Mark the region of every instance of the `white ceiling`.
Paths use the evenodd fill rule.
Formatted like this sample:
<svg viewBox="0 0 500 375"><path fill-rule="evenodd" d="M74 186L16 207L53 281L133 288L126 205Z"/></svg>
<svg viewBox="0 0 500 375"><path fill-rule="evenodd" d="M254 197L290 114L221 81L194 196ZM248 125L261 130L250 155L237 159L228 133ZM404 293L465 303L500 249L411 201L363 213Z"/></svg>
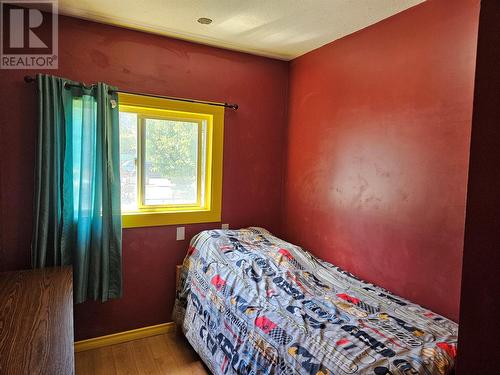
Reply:
<svg viewBox="0 0 500 375"><path fill-rule="evenodd" d="M292 59L332 41L366 27L420 3L425 0L104 0L59 0L59 12L66 15L101 22L235 50L287 60ZM203 25L196 22L199 17L207 17L213 19L213 24Z"/></svg>

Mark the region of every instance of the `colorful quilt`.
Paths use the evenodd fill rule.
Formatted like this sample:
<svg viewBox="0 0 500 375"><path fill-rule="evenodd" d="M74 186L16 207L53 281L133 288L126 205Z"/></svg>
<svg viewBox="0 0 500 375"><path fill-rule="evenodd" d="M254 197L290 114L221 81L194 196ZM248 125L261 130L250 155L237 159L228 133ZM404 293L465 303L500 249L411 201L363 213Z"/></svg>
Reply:
<svg viewBox="0 0 500 375"><path fill-rule="evenodd" d="M201 232L192 241L183 265L174 311L174 318L195 350L214 374L305 374L309 375L344 374L449 374L453 368L456 349L458 326L453 322L374 285L364 282L348 272L317 258L300 248L277 238L264 229L252 227L240 230L213 230Z"/></svg>

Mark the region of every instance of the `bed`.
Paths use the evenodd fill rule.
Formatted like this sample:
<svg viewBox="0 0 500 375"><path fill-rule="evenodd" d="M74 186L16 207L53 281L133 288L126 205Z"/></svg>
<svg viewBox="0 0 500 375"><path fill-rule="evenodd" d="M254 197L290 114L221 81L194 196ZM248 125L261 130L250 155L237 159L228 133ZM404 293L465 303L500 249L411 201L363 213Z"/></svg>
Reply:
<svg viewBox="0 0 500 375"><path fill-rule="evenodd" d="M363 281L341 268L321 260L300 248L277 238L263 228L252 227L239 230L212 230L202 232L193 238L181 270L174 311L174 319L192 346L214 374L312 374L316 375L337 374L448 374L452 371L456 354L458 324L372 284Z"/></svg>

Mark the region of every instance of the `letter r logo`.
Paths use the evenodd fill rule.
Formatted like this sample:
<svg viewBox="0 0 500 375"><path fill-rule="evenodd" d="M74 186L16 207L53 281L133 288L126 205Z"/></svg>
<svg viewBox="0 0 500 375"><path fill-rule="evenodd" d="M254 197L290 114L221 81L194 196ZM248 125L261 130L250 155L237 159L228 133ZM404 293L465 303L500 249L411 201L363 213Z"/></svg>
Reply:
<svg viewBox="0 0 500 375"><path fill-rule="evenodd" d="M25 33L28 32L28 48L49 48L36 34L34 30L42 25L43 21L43 15L41 11L37 9L14 9L9 10L10 21L9 44L9 48L24 48ZM28 24L26 25L24 21L26 11L28 14Z"/></svg>

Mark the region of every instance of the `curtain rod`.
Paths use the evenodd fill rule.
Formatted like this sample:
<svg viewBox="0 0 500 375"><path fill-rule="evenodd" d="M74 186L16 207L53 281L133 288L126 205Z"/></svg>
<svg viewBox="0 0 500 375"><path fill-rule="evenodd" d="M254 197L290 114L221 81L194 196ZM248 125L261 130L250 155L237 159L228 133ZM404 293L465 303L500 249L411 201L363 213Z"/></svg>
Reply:
<svg viewBox="0 0 500 375"><path fill-rule="evenodd" d="M164 99L186 102L204 104L223 107L228 108L233 110L237 110L239 108L238 104L230 104L226 103L212 102L190 99L181 98L152 94L137 92L128 91L122 90L108 90L112 93L120 93L138 95L157 98ZM87 85L82 82L75 84L67 84L68 86L77 87L82 87L88 89L92 88L94 85ZM36 82L36 78L26 75L23 80L27 83L31 83Z"/></svg>

